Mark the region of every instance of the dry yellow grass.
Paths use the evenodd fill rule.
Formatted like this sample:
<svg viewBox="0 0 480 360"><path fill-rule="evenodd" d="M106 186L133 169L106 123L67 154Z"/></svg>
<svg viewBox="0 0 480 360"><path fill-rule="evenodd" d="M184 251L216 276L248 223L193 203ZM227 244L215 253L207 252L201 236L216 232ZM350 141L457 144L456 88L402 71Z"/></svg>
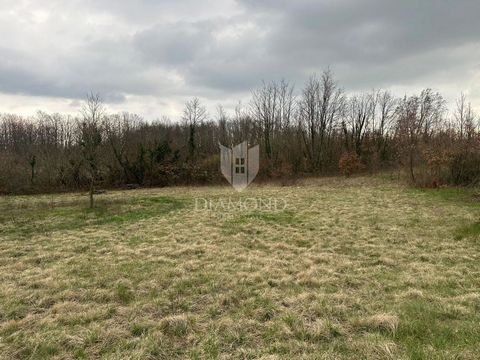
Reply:
<svg viewBox="0 0 480 360"><path fill-rule="evenodd" d="M386 180L375 178L338 179L309 179L294 186L254 186L239 194L227 187L210 187L114 191L98 197L97 210L87 210L87 198L80 194L5 197L0 199L0 358L45 358L165 359L178 358L352 359L446 358L475 359L480 351L480 285L479 238L476 229L480 211L477 204L461 191L415 191ZM234 202L245 198L282 199L288 206L278 211L235 208L229 211L195 209L195 198L217 201L230 198Z"/></svg>

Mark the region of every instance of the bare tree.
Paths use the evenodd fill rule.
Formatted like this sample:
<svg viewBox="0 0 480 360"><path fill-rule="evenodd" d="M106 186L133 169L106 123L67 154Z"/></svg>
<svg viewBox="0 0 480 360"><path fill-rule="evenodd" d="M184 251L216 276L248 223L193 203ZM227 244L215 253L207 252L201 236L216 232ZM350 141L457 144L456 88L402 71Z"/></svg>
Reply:
<svg viewBox="0 0 480 360"><path fill-rule="evenodd" d="M419 103L418 116L418 125L422 128L421 130L423 133L423 140L427 141L432 135L435 130L437 129L441 122L444 114L446 110L445 105L445 101L441 94L432 90L428 88L422 91L418 99Z"/></svg>
<svg viewBox="0 0 480 360"><path fill-rule="evenodd" d="M374 136L374 140L376 145L376 151L382 161L386 159L387 147L391 138L391 130L395 116L395 112L397 100L390 92L385 90L386 91L379 91L376 95L376 102L372 128Z"/></svg>
<svg viewBox="0 0 480 360"><path fill-rule="evenodd" d="M384 136L390 129L392 122L394 118L397 101L393 95L387 90L383 91L380 90L376 95L376 110L375 116L373 120L373 131L377 133L380 136Z"/></svg>
<svg viewBox="0 0 480 360"><path fill-rule="evenodd" d="M347 111L345 118L342 124L343 131L345 136L346 146L349 151L355 151L357 155L361 156L363 141L372 121L373 121L376 107L376 97L374 91L373 93L357 95L350 98L348 102Z"/></svg>
<svg viewBox="0 0 480 360"><path fill-rule="evenodd" d="M222 105L218 105L217 107L217 111L218 133L218 139L221 144L229 144L229 139L228 122L229 120L228 115Z"/></svg>
<svg viewBox="0 0 480 360"><path fill-rule="evenodd" d="M426 89L418 96L405 97L399 104L396 111L398 116L397 127L397 132L400 142L400 151L407 154L407 162L410 175L412 182L416 183L415 170L415 161L419 156L419 145L421 142L428 143L432 137L434 132L441 124L445 110L445 102L443 98L439 93L435 93L430 89Z"/></svg>
<svg viewBox="0 0 480 360"><path fill-rule="evenodd" d="M258 127L256 127L255 121L252 117L250 112L244 108L240 101L236 106L234 111L234 115L230 123L230 130L233 144L238 144L246 139L249 143L253 144L254 142L259 140L259 136L257 136Z"/></svg>
<svg viewBox="0 0 480 360"><path fill-rule="evenodd" d="M330 70L325 70L320 78L314 75L309 79L303 90L298 104L299 114L299 125L308 159L312 170L318 169L325 160L326 150L329 146L330 136L336 127L336 123L344 109L344 104L345 98L342 91L336 83Z"/></svg>
<svg viewBox="0 0 480 360"><path fill-rule="evenodd" d="M278 95L278 106L276 107L275 122L275 128L276 132L279 132L289 128L291 123L295 105L295 98L293 94L294 90L294 86L288 82L283 79L278 83L276 84Z"/></svg>
<svg viewBox="0 0 480 360"><path fill-rule="evenodd" d="M121 167L126 181L132 180L137 184L142 185L145 171L145 167L143 155L143 149L147 141L145 138L141 138L139 135L144 124L143 120L137 115L124 112L122 113L113 115L105 119L104 128L107 139L115 159Z"/></svg>
<svg viewBox="0 0 480 360"><path fill-rule="evenodd" d="M269 167L267 171L271 171L270 167L279 160L279 150L282 145L282 136L290 125L294 108L293 85L284 80L278 82L274 81L268 83L264 82L260 88L252 91L251 114L254 120L260 133Z"/></svg>
<svg viewBox="0 0 480 360"><path fill-rule="evenodd" d="M95 183L98 177L99 164L98 161L99 155L98 150L102 142L102 136L101 123L105 113L105 108L99 94L89 93L81 109L82 119L80 124L80 144L82 151L82 156L85 163L90 183L89 188L90 208L93 208L94 204Z"/></svg>
<svg viewBox="0 0 480 360"><path fill-rule="evenodd" d="M268 84L264 82L261 88L257 89L252 92L252 102L251 104L252 114L262 135L265 153L268 160L271 160L272 156L272 144L276 112L278 103L277 104L278 90L277 85L273 82Z"/></svg>
<svg viewBox="0 0 480 360"><path fill-rule="evenodd" d="M457 125L459 129L459 135L460 139L466 138L467 140L471 139L475 131L475 115L471 107L470 101L468 103L464 93L461 93L460 97L456 102L456 108L454 113L454 117L456 121Z"/></svg>
<svg viewBox="0 0 480 360"><path fill-rule="evenodd" d="M320 111L319 107L320 103L320 82L316 76L312 76L303 90L301 99L299 105L299 124L302 133L308 159L309 159L312 169L315 169L318 161L317 141L320 125Z"/></svg>
<svg viewBox="0 0 480 360"><path fill-rule="evenodd" d="M186 102L184 110L182 119L184 123L188 128L188 152L189 158L192 162L195 156L196 144L196 132L198 127L202 122L206 120L207 116L207 112L205 107L201 105L200 100L196 97L191 100Z"/></svg>

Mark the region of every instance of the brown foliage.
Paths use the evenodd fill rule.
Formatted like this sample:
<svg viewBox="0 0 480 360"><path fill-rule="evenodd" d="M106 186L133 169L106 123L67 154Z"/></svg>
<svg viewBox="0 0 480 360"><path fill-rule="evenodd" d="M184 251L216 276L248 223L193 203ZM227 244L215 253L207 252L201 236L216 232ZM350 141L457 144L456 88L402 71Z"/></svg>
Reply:
<svg viewBox="0 0 480 360"><path fill-rule="evenodd" d="M359 156L355 153L344 153L340 158L339 163L339 167L340 171L344 176L348 177L359 171L361 166L361 162Z"/></svg>

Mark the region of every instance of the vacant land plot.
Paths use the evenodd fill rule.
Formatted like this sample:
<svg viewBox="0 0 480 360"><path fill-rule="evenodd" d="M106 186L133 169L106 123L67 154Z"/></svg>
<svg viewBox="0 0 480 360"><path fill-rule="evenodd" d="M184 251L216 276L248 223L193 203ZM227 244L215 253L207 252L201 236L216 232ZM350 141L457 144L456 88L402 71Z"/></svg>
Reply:
<svg viewBox="0 0 480 360"><path fill-rule="evenodd" d="M96 358L119 359L223 358L408 359L477 359L480 352L480 202L471 192L458 190L422 191L409 189L386 180L358 178L316 180L289 187L271 186L253 187L239 194L227 187L157 189L107 193L98 197L96 210L87 210L87 197L79 194L0 198L0 358ZM223 209L221 203L230 198L234 204L240 199L263 199L263 206ZM280 199L287 208L266 206L268 199ZM204 199L211 201L212 206L204 210Z"/></svg>

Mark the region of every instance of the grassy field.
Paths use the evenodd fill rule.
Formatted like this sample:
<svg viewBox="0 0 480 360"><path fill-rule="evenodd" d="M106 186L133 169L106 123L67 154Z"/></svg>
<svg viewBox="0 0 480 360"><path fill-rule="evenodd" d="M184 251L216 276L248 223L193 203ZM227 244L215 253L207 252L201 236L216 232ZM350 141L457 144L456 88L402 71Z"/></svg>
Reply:
<svg viewBox="0 0 480 360"><path fill-rule="evenodd" d="M254 186L239 194L228 187L210 187L117 191L97 196L97 209L89 210L85 194L0 197L0 359L93 358L118 359L226 358L253 359L478 359L480 351L480 200L472 191L450 190L414 190L380 178L331 179L305 180L295 186ZM218 204L230 197L233 204L239 199L254 198L282 200L288 207L272 208L198 208L198 197Z"/></svg>

